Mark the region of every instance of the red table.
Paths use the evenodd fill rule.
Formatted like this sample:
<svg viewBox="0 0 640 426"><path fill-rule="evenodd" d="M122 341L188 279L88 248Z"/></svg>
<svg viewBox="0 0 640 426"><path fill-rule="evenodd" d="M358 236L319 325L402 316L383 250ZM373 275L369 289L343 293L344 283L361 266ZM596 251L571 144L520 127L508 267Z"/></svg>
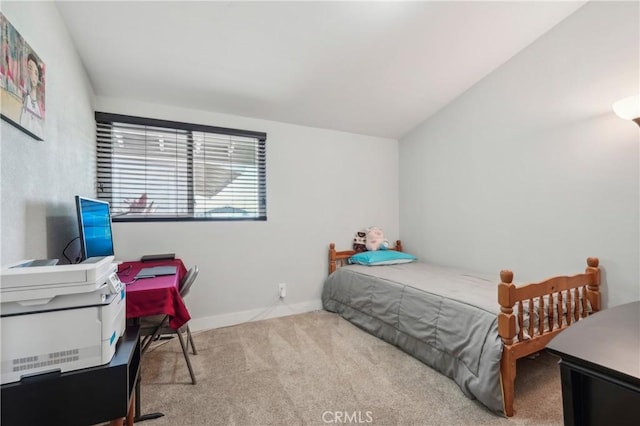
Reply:
<svg viewBox="0 0 640 426"><path fill-rule="evenodd" d="M121 263L118 268L119 279L126 285L126 318L133 318L164 314L169 315L170 319L169 324L173 329L177 329L190 320L190 315L179 293L179 286L180 282L187 272L186 267L180 259L164 260L146 262L134 261ZM159 276L134 280L135 275L142 269L155 266L177 266L177 273L173 275Z"/></svg>

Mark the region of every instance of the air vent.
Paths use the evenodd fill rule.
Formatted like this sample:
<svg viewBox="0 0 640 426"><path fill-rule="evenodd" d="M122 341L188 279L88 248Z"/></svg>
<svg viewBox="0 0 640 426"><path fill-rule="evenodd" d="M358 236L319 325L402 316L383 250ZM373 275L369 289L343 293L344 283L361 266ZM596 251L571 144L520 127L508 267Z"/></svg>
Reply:
<svg viewBox="0 0 640 426"><path fill-rule="evenodd" d="M62 364L79 360L79 349L72 349L70 350L49 353L45 360L40 360L41 356L35 356L19 358L12 360L13 367L11 371L16 372L34 369L36 368L52 366Z"/></svg>

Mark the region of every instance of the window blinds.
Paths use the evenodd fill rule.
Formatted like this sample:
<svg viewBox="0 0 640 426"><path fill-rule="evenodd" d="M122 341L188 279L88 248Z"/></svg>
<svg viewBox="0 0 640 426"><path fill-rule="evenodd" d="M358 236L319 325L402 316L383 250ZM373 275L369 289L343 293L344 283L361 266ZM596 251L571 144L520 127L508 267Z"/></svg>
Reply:
<svg viewBox="0 0 640 426"><path fill-rule="evenodd" d="M266 134L264 133L102 113L96 113L97 145L97 198L110 202L113 221L160 220L228 220L266 220Z"/></svg>

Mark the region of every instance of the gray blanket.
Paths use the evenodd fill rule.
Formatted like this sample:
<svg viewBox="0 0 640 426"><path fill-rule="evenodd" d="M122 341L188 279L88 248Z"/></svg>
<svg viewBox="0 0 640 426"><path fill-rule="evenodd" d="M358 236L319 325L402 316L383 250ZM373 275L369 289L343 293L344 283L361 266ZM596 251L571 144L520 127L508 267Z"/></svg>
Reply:
<svg viewBox="0 0 640 426"><path fill-rule="evenodd" d="M328 277L325 283L322 296L323 305L326 310L338 313L346 319L372 334L400 348L414 357L454 380L467 397L477 399L491 410L502 413L503 407L500 379L500 364L502 343L497 331L497 314L499 310L497 299L497 283L499 278L435 266L420 262L406 264L378 266L351 265L340 268Z"/></svg>

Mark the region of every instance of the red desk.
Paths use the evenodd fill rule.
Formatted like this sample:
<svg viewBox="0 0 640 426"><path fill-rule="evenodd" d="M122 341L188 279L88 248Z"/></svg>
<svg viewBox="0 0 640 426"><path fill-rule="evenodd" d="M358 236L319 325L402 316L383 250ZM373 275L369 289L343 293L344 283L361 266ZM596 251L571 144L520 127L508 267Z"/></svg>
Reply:
<svg viewBox="0 0 640 426"><path fill-rule="evenodd" d="M126 318L136 318L147 316L165 314L170 316L169 325L176 330L190 320L190 315L179 293L179 283L186 274L186 268L181 259L146 262L135 261L121 263L118 268L118 274L121 281L126 284ZM155 266L177 266L177 274L133 280L137 273L143 268Z"/></svg>
<svg viewBox="0 0 640 426"><path fill-rule="evenodd" d="M180 282L187 272L186 267L180 259L145 262L135 261L121 263L118 268L118 275L120 279L126 286L126 318L136 320L141 317L156 315L169 315L170 319L169 325L176 330L190 320L190 315L180 295L179 288ZM135 280L135 276L143 268L155 266L177 266L177 273L173 275L160 276ZM164 416L160 413L140 415L140 378L136 383L135 410L135 422Z"/></svg>

